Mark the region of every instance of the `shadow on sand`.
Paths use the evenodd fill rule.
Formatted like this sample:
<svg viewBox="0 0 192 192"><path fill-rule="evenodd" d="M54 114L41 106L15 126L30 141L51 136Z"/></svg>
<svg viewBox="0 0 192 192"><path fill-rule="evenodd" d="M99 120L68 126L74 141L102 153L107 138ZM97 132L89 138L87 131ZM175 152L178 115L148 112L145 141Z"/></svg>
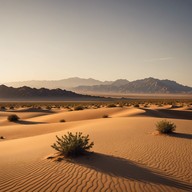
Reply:
<svg viewBox="0 0 192 192"><path fill-rule="evenodd" d="M192 120L192 112L190 111L175 110L165 109L161 109L151 110L153 109L139 108L145 111L145 113L141 114L138 115L140 116L144 116L162 118L168 118L179 119Z"/></svg>
<svg viewBox="0 0 192 192"><path fill-rule="evenodd" d="M81 165L94 170L97 171L110 175L120 177L131 180L136 181L147 183L153 183L159 185L159 184L177 188L177 189L181 189L187 191L192 191L192 186L189 184L170 178L170 176L161 173L156 170L150 169L134 162L129 160L117 157L107 155L98 153L91 153L86 156L75 158L72 161L72 163Z"/></svg>
<svg viewBox="0 0 192 192"><path fill-rule="evenodd" d="M188 139L192 139L192 134L180 133L172 132L174 133L169 134L168 136L172 137L181 138Z"/></svg>
<svg viewBox="0 0 192 192"><path fill-rule="evenodd" d="M31 121L19 120L20 121L16 121L15 123L24 125L28 125L41 124L46 124L43 122L35 122Z"/></svg>
<svg viewBox="0 0 192 192"><path fill-rule="evenodd" d="M28 109L14 110L10 110L7 112L12 112L16 113L19 112L17 113L23 112L21 113L26 112L30 112L45 113L54 113L56 112L47 109L43 109L39 108L41 109L37 108L26 108Z"/></svg>

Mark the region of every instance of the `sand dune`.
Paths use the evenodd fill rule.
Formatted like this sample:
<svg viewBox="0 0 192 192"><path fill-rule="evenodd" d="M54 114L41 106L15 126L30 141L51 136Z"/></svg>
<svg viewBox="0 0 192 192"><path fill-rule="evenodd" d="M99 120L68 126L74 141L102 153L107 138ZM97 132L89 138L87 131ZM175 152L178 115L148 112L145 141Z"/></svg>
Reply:
<svg viewBox="0 0 192 192"><path fill-rule="evenodd" d="M0 169L0 192L35 191L132 191L151 192L155 191L159 192L164 191L192 191L192 181L191 166L192 158L191 154L192 144L192 136L190 111L180 110L156 109L134 108L131 107L127 108L105 108L80 111L64 112L55 113L33 118L26 118L25 121L30 121L37 124L18 124L0 127L0 135L6 136L5 140L0 141ZM81 131L85 134L89 134L91 139L95 144L93 150L94 152L87 156L80 157L73 160L67 160L55 161L46 157L52 156L55 152L50 146L55 140L55 135L63 135L68 131ZM166 118L174 122L177 126L176 133L169 135L171 136L154 135L155 123L163 118ZM111 118L101 118L104 113L108 113ZM69 120L64 123L57 122L62 118Z"/></svg>
<svg viewBox="0 0 192 192"><path fill-rule="evenodd" d="M102 118L104 116L102 115L108 114L106 115L112 116L116 114L120 113L124 111L127 111L127 108L123 108L117 107L115 108L106 108L92 109L88 109L80 111L66 111L55 114L51 114L51 115L44 116L32 118L29 120L36 121L50 123L56 123L60 121L61 119L65 119L66 121L67 122L72 121L76 121L85 120Z"/></svg>
<svg viewBox="0 0 192 192"><path fill-rule="evenodd" d="M7 121L7 117L12 114L15 114L21 119L20 124L23 120L23 124L25 121L29 121L30 123L30 120L27 120L34 117L38 117L50 114L51 113L39 112L20 112L14 111L12 112L0 112L0 126L14 125L18 125L15 123Z"/></svg>

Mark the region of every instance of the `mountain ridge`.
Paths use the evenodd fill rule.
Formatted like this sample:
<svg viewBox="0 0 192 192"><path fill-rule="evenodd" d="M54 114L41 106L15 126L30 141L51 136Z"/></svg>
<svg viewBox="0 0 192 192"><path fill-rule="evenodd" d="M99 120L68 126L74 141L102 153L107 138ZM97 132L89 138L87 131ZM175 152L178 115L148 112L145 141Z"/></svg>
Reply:
<svg viewBox="0 0 192 192"><path fill-rule="evenodd" d="M94 93L98 92L105 93L120 93L124 94L131 93L149 93L156 94L161 93L159 94L170 93L192 93L192 87L186 86L180 84L175 81L166 79L160 80L156 78L151 77L143 79L141 79L133 81L129 81L126 79L118 79L114 81L102 81L91 78L85 79L86 78L72 77L71 78L51 81L51 80L45 81L47 80L41 81L36 80L19 82L6 83L5 85L10 86L17 88L21 87L26 86L39 89L41 88L52 89L65 89L79 93L84 94Z"/></svg>
<svg viewBox="0 0 192 192"><path fill-rule="evenodd" d="M14 82L2 83L7 86L11 86L17 88L24 86L26 86L34 88L41 88L54 89L58 88L63 89L68 89L70 88L79 86L84 85L88 86L104 84L109 84L113 82L111 81L102 81L91 78L85 79L86 78L72 77L70 78L58 80L38 80L22 81Z"/></svg>
<svg viewBox="0 0 192 192"><path fill-rule="evenodd" d="M86 95L75 93L74 92L60 89L51 89L42 88L40 89L32 88L25 86L18 88L9 87L4 85L0 85L0 100L43 100L49 100L68 101L79 101L88 100L92 101L99 100L110 100L110 98L105 98L103 97Z"/></svg>
<svg viewBox="0 0 192 192"><path fill-rule="evenodd" d="M93 92L112 93L119 93L123 94L132 93L137 93L143 94L141 93L158 94L169 94L176 93L174 94L181 93L192 93L192 87L186 86L180 84L175 81L167 80L168 79L162 80L161 80L150 77L151 78L147 78L133 81L132 82L128 82L119 86L115 85L114 83L109 85L105 85L85 86L79 86L73 89L72 90L76 92L82 92L86 93L90 92L95 93Z"/></svg>

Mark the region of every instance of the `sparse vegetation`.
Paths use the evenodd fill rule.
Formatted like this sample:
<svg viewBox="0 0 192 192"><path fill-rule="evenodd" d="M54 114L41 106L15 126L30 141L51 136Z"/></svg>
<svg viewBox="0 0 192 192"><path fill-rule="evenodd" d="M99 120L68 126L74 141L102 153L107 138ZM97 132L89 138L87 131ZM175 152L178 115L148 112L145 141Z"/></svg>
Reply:
<svg viewBox="0 0 192 192"><path fill-rule="evenodd" d="M65 119L61 119L60 122L62 123L66 122Z"/></svg>
<svg viewBox="0 0 192 192"><path fill-rule="evenodd" d="M108 104L107 107L109 108L113 108L117 106L114 104Z"/></svg>
<svg viewBox="0 0 192 192"><path fill-rule="evenodd" d="M139 106L139 104L134 104L134 107L138 108Z"/></svg>
<svg viewBox="0 0 192 192"><path fill-rule="evenodd" d="M109 115L105 114L101 117L105 118L109 118Z"/></svg>
<svg viewBox="0 0 192 192"><path fill-rule="evenodd" d="M0 139L6 139L2 136L0 136Z"/></svg>
<svg viewBox="0 0 192 192"><path fill-rule="evenodd" d="M13 115L9 115L7 118L8 121L13 122L17 122L20 118L15 114L11 114Z"/></svg>
<svg viewBox="0 0 192 192"><path fill-rule="evenodd" d="M10 106L9 108L10 110L14 110L14 106Z"/></svg>
<svg viewBox="0 0 192 192"><path fill-rule="evenodd" d="M83 110L84 108L84 107L80 105L75 107L74 106L74 110Z"/></svg>
<svg viewBox="0 0 192 192"><path fill-rule="evenodd" d="M158 132L164 134L173 133L171 132L175 131L176 127L177 126L173 123L166 120L162 120L162 121L157 122L156 127L157 131L160 131Z"/></svg>
<svg viewBox="0 0 192 192"><path fill-rule="evenodd" d="M57 136L56 135L57 140L57 142L50 146L55 149L55 150L59 152L63 155L67 157L70 156L78 156L85 153L85 152L89 150L93 147L94 143L93 142L89 143L89 135L83 136L81 132L77 132L74 134L73 134L70 132L68 132L68 134L63 136L60 138Z"/></svg>
<svg viewBox="0 0 192 192"><path fill-rule="evenodd" d="M0 110L3 111L7 110L6 109L6 107L5 106L1 106Z"/></svg>
<svg viewBox="0 0 192 192"><path fill-rule="evenodd" d="M46 106L46 110L51 110L52 109L51 106Z"/></svg>

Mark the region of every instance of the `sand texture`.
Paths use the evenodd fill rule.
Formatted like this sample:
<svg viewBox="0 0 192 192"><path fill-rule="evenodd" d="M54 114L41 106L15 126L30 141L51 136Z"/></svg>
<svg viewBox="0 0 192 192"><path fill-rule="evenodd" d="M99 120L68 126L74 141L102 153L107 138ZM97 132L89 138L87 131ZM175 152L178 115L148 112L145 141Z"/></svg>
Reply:
<svg viewBox="0 0 192 192"><path fill-rule="evenodd" d="M183 107L174 109L169 106L158 107L153 106L146 108L141 106L140 108L130 107L124 107L91 109L87 109L80 111L70 111L63 109L55 111L49 110L22 109L18 110L0 112L0 135L6 138L0 140L0 192L48 192L89 191L102 192L106 191L129 192L177 192L192 191L192 111L190 107ZM55 156L56 151L51 146L56 140L56 135L60 136L66 134L68 131L73 132L81 131L85 134L89 134L90 138L95 144L91 151L94 151L88 155L72 159L61 159L58 161L54 158L47 158ZM167 119L173 122L178 126L174 134L168 135L159 135L155 130L155 126L156 122L163 119ZM12 113L17 114L21 119L18 123L7 122L7 116ZM101 118L107 114L110 118ZM64 123L59 122L62 119L66 119Z"/></svg>

